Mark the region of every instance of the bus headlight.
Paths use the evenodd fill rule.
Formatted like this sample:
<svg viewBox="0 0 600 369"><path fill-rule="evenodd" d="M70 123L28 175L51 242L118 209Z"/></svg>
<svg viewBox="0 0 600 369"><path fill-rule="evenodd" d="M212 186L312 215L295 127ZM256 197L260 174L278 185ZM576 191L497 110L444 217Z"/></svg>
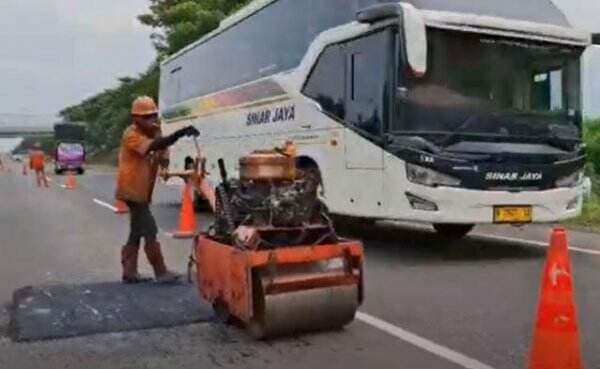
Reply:
<svg viewBox="0 0 600 369"><path fill-rule="evenodd" d="M456 178L436 171L428 168L408 163L406 165L407 177L410 182L423 185L432 187L441 186L457 187L460 186L461 182L460 180Z"/></svg>
<svg viewBox="0 0 600 369"><path fill-rule="evenodd" d="M574 173L570 175L560 178L555 182L556 187L561 188L572 188L578 186L582 184L584 179L584 172L583 170L579 170Z"/></svg>

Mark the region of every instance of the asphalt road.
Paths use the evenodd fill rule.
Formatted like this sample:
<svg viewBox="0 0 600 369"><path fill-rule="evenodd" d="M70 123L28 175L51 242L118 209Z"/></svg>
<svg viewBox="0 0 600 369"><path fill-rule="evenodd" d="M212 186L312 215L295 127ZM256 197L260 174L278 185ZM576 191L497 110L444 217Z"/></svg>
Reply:
<svg viewBox="0 0 600 369"><path fill-rule="evenodd" d="M357 231L365 244L367 254L366 277L366 300L355 322L342 331L308 335L265 342L255 342L239 329L211 322L183 327L127 333L119 333L37 343L14 343L0 336L0 368L211 368L456 368L522 368L526 366L545 252L543 247L548 227L534 226L519 229L488 227L477 228L475 235L460 241L443 240L426 228L392 223L382 223ZM55 178L50 189L35 189L32 176L25 177L0 171L0 304L9 304L14 288L51 282L77 283L116 280L120 274L119 249L127 234L127 217L115 215L102 204L113 202L114 178L111 172L95 171L78 178L80 186L76 191L65 191L56 184L64 178ZM576 294L584 353L588 368L600 368L600 236L572 231L572 259L576 284ZM176 227L180 188L160 185L157 190L154 209L160 227L165 234ZM184 273L191 244L187 241L175 241L163 233L161 237L170 267ZM0 334L6 329L7 312L0 313ZM200 214L202 227L210 222L210 214Z"/></svg>

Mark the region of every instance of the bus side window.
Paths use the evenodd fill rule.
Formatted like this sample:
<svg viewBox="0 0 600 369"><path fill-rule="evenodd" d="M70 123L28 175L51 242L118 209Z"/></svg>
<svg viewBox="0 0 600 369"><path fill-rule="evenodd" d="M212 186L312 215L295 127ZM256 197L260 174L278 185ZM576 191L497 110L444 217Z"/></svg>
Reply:
<svg viewBox="0 0 600 369"><path fill-rule="evenodd" d="M332 115L341 120L345 119L346 114L345 110L345 56L341 47L337 45L327 47L321 55L312 72L304 89L304 94L318 102L324 111Z"/></svg>

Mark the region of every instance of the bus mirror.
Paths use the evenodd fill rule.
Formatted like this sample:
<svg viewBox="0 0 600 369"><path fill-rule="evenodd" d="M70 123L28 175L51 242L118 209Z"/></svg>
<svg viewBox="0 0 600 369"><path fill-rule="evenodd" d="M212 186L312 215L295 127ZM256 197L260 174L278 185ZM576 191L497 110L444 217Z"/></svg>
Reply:
<svg viewBox="0 0 600 369"><path fill-rule="evenodd" d="M404 31L404 41L407 61L414 75L420 77L425 75L427 70L427 60L428 56L427 43L427 37L425 21L419 11L411 4L405 3L401 3L403 10L403 15L402 24Z"/></svg>
<svg viewBox="0 0 600 369"><path fill-rule="evenodd" d="M398 18L400 30L403 30L405 51L407 62L412 71L415 76L421 76L425 75L427 67L427 39L425 22L420 12L411 4L403 2L397 3L389 3L373 5L358 11L356 15L357 20L362 23L373 23L392 18Z"/></svg>
<svg viewBox="0 0 600 369"><path fill-rule="evenodd" d="M600 33L593 33L592 36L592 44L595 45L599 45L600 47Z"/></svg>

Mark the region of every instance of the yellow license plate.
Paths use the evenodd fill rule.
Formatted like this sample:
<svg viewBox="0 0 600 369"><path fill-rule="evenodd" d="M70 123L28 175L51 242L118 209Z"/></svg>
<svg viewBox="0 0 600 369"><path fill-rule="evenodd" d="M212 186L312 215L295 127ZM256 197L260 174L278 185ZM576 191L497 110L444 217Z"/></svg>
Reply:
<svg viewBox="0 0 600 369"><path fill-rule="evenodd" d="M527 223L532 222L532 206L495 206L494 209L494 223Z"/></svg>

